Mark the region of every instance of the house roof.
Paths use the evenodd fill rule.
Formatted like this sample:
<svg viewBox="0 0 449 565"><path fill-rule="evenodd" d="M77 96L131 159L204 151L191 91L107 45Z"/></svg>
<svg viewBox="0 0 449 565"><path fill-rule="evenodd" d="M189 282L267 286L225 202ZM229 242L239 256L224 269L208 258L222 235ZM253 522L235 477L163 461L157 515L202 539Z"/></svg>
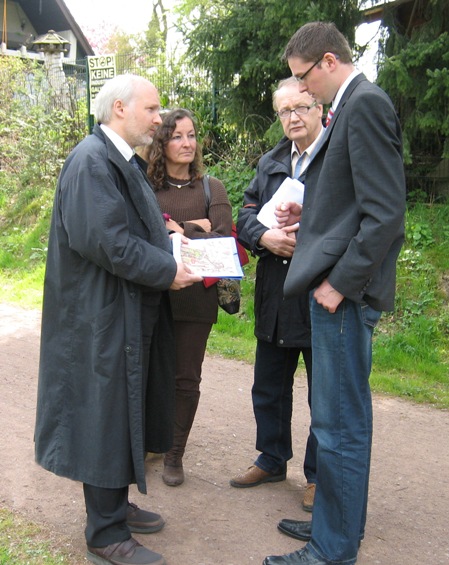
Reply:
<svg viewBox="0 0 449 565"><path fill-rule="evenodd" d="M20 6L30 20L38 35L42 35L48 32L50 29L58 31L71 30L77 39L77 48L76 59L81 59L88 55L95 55L94 51L81 29L65 4L63 0L15 0Z"/></svg>
<svg viewBox="0 0 449 565"><path fill-rule="evenodd" d="M403 35L410 37L413 31L428 21L428 16L426 12L430 0L421 0L417 2L414 0L393 0L395 1L386 2L364 10L361 12L362 16L362 21L369 23L375 21L385 21L389 14L394 14L394 24L397 31Z"/></svg>
<svg viewBox="0 0 449 565"><path fill-rule="evenodd" d="M411 4L414 0L394 0L383 2L369 8L364 9L361 11L362 19L363 23L370 23L381 20L385 17L386 12L389 12L396 9L403 4Z"/></svg>

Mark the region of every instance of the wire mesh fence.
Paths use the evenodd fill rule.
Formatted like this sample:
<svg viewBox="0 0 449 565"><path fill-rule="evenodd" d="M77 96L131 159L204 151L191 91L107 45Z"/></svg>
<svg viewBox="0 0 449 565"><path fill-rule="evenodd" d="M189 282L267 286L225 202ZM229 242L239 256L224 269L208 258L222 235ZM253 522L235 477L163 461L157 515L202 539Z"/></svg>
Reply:
<svg viewBox="0 0 449 565"><path fill-rule="evenodd" d="M116 74L135 74L143 76L152 82L159 91L163 107L167 108L178 105L181 100L184 101L190 97L202 96L206 95L210 98L212 113L213 109L213 99L215 90L212 78L207 72L198 70L185 65L161 58L156 59L146 55L132 54L121 54L115 56L115 64ZM64 74L72 80L73 87L77 89L78 96L88 96L88 69L87 60L80 60L72 63L65 63L64 68Z"/></svg>
<svg viewBox="0 0 449 565"><path fill-rule="evenodd" d="M218 89L209 73L169 60L131 53L115 56L116 74L129 73L137 74L149 79L157 88L160 94L162 108L167 109L178 106L184 106L197 113L201 112L202 118L215 124L226 90ZM36 65L41 67L45 81L40 80L52 94L50 98L53 106L71 113L75 113L91 127L93 123L93 117L89 115L89 88L88 63L86 59L70 62L59 59L42 65L42 61ZM430 200L449 199L449 160L441 157L443 145L446 141L428 135L419 141L419 146L411 149L411 164L406 166L407 185L409 194L416 195L427 195ZM43 98L35 95L37 73L33 71L33 63L29 62L22 67L29 84L27 88L26 104L37 103ZM18 97L17 91L13 96Z"/></svg>

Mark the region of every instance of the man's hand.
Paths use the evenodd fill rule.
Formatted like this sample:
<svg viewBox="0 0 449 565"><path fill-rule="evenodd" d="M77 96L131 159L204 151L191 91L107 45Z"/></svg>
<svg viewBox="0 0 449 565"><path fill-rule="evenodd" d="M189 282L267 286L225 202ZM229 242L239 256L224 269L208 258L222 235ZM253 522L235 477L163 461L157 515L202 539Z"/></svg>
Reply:
<svg viewBox="0 0 449 565"><path fill-rule="evenodd" d="M315 291L313 295L318 304L319 304L326 310L331 314L335 313L336 309L345 297L331 286L326 278L321 284Z"/></svg>
<svg viewBox="0 0 449 565"><path fill-rule="evenodd" d="M265 232L261 237L259 241L259 245L262 246L274 254L279 256L291 258L292 257L296 243L296 238L292 230L288 228L283 229L272 229Z"/></svg>
<svg viewBox="0 0 449 565"><path fill-rule="evenodd" d="M192 285L193 283L202 281L202 277L199 275L193 274L187 266L182 263L177 263L177 272L175 277L170 288L172 290L179 290L187 287Z"/></svg>
<svg viewBox="0 0 449 565"><path fill-rule="evenodd" d="M293 225L282 228L282 230L288 237L293 238L296 244L297 233L299 230L300 224L298 223L293 224Z"/></svg>
<svg viewBox="0 0 449 565"><path fill-rule="evenodd" d="M277 227L282 228L286 226L290 226L298 223L301 219L302 205L298 204L294 202L284 202L277 205L275 209L275 214L278 223Z"/></svg>

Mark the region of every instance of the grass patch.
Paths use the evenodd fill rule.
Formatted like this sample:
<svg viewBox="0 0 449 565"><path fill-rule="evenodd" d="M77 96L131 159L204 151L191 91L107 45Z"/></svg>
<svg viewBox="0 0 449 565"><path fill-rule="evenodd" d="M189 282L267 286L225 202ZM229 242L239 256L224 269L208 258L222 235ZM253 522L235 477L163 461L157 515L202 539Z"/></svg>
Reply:
<svg viewBox="0 0 449 565"><path fill-rule="evenodd" d="M220 355L224 357L243 361L249 363L254 363L255 346L254 327L254 305L253 301L255 278L255 270L256 260L252 257L249 264L244 267L245 277L241 283L241 304L239 313L233 315L229 315L220 308L219 309L217 324L213 326L207 345L207 352L212 355Z"/></svg>
<svg viewBox="0 0 449 565"><path fill-rule="evenodd" d="M53 537L42 527L29 522L18 514L0 507L0 565L43 565L79 565L79 556L74 556L69 549L61 549L68 544L59 537Z"/></svg>
<svg viewBox="0 0 449 565"><path fill-rule="evenodd" d="M45 265L41 263L31 270L17 269L13 271L3 270L0 274L1 289L0 290L0 301L5 303L12 302L20 304L23 307L33 309L40 309L42 304L42 290L45 271Z"/></svg>
<svg viewBox="0 0 449 565"><path fill-rule="evenodd" d="M396 397L400 397L411 400L416 403L432 404L436 408L448 409L449 405L449 389L447 379L445 383L439 383L433 380L430 387L428 379L417 373L413 374L398 374L393 371L386 373L377 370L372 372L371 381L371 387L373 391Z"/></svg>

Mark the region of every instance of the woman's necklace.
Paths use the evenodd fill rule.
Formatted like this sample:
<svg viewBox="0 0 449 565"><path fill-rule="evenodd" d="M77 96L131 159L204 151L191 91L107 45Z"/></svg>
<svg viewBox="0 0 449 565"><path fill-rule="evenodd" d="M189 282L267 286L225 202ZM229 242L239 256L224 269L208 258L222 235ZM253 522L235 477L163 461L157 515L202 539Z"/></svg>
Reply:
<svg viewBox="0 0 449 565"><path fill-rule="evenodd" d="M183 187L188 186L190 183L191 185L191 180L186 181L188 182L182 183L174 183L167 179L167 183L172 186L177 188L180 189Z"/></svg>

